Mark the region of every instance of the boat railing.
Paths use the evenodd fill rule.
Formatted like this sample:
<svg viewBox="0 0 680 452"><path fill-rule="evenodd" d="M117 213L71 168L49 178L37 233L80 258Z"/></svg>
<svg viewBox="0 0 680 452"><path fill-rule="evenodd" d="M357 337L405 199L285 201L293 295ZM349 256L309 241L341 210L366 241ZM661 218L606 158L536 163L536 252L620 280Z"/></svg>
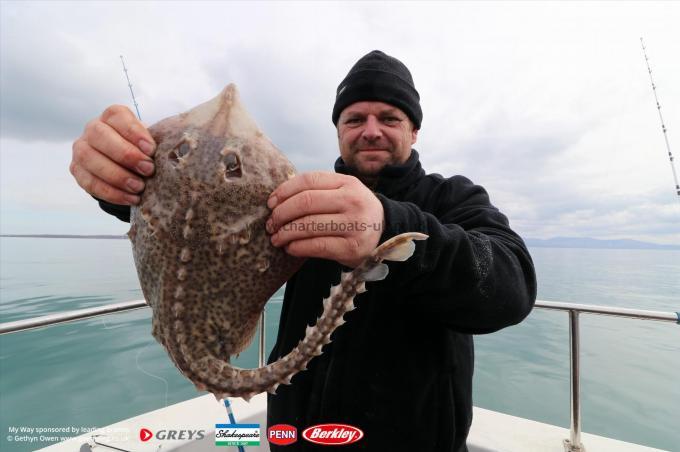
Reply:
<svg viewBox="0 0 680 452"><path fill-rule="evenodd" d="M564 440L565 452L584 452L585 448L581 440L580 385L580 345L579 318L580 314L595 314L645 320L651 320L673 322L680 325L680 312L653 311L606 306L537 300L535 306L542 309L564 311L568 313L569 317L570 382L570 437ZM149 307L145 300L135 300L96 307L53 314L10 322L0 323L0 335L29 330L106 315L130 311ZM265 362L265 312L263 311L260 321L259 330L259 343L258 360L259 366L263 366Z"/></svg>
<svg viewBox="0 0 680 452"><path fill-rule="evenodd" d="M580 346L579 317L581 313L613 316L645 320L651 320L673 322L680 325L680 312L653 311L606 306L582 304L537 300L535 306L543 309L564 311L568 312L569 318L570 383L570 437L564 440L564 447L566 452L584 452L585 448L581 440L580 383Z"/></svg>

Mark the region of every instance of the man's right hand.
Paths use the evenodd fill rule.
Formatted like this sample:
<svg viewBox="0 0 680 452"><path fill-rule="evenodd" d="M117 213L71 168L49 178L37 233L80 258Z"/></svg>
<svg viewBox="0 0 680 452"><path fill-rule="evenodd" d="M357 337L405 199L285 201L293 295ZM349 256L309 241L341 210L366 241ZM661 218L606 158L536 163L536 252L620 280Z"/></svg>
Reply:
<svg viewBox="0 0 680 452"><path fill-rule="evenodd" d="M144 177L150 176L154 170L152 156L156 145L149 132L128 108L120 105L114 105L107 108L100 117L91 121L86 125L83 135L73 142L73 151L70 171L80 186L91 195L114 204L129 205L139 204L139 194L144 188Z"/></svg>

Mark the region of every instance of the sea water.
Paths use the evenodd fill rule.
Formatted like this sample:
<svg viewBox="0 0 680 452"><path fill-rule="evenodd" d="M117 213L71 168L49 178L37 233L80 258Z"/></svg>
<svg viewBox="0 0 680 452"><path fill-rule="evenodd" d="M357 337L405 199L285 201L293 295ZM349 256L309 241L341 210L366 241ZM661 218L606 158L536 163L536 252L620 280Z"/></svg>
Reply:
<svg viewBox="0 0 680 452"><path fill-rule="evenodd" d="M148 309L85 320L53 327L0 336L0 450L7 451L32 450L49 445L51 441L14 442L12 429L47 427L73 428L82 432L200 395L172 364L163 348L150 335L150 313ZM584 431L663 449L680 450L680 325L582 314L581 318L582 422ZM142 298L128 240L12 238L0 238L0 319L4 322ZM477 336L474 405L569 428L569 381L568 314L537 309L521 324L490 335ZM667 311L680 311L680 252L664 250L617 250L532 248L539 281L539 299ZM283 292L279 290L267 305L266 344L269 351L275 340ZM256 342L233 362L240 367L257 366Z"/></svg>

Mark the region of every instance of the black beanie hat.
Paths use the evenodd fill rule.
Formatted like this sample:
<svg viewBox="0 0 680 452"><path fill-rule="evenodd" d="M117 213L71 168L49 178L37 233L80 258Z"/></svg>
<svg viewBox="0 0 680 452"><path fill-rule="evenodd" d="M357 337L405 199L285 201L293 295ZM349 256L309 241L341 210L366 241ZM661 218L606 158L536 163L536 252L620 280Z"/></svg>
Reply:
<svg viewBox="0 0 680 452"><path fill-rule="evenodd" d="M351 104L362 101L381 101L399 108L412 120L416 129L420 129L423 115L419 102L419 94L416 90L410 71L401 61L378 50L374 50L358 60L337 88L336 97L331 119L336 126L341 112Z"/></svg>

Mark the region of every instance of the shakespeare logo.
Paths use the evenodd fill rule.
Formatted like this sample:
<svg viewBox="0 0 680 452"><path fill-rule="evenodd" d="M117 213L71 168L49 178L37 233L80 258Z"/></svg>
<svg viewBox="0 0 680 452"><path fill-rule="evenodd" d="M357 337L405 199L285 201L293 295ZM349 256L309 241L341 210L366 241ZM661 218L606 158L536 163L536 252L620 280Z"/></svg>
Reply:
<svg viewBox="0 0 680 452"><path fill-rule="evenodd" d="M215 446L260 446L260 424L215 424Z"/></svg>

